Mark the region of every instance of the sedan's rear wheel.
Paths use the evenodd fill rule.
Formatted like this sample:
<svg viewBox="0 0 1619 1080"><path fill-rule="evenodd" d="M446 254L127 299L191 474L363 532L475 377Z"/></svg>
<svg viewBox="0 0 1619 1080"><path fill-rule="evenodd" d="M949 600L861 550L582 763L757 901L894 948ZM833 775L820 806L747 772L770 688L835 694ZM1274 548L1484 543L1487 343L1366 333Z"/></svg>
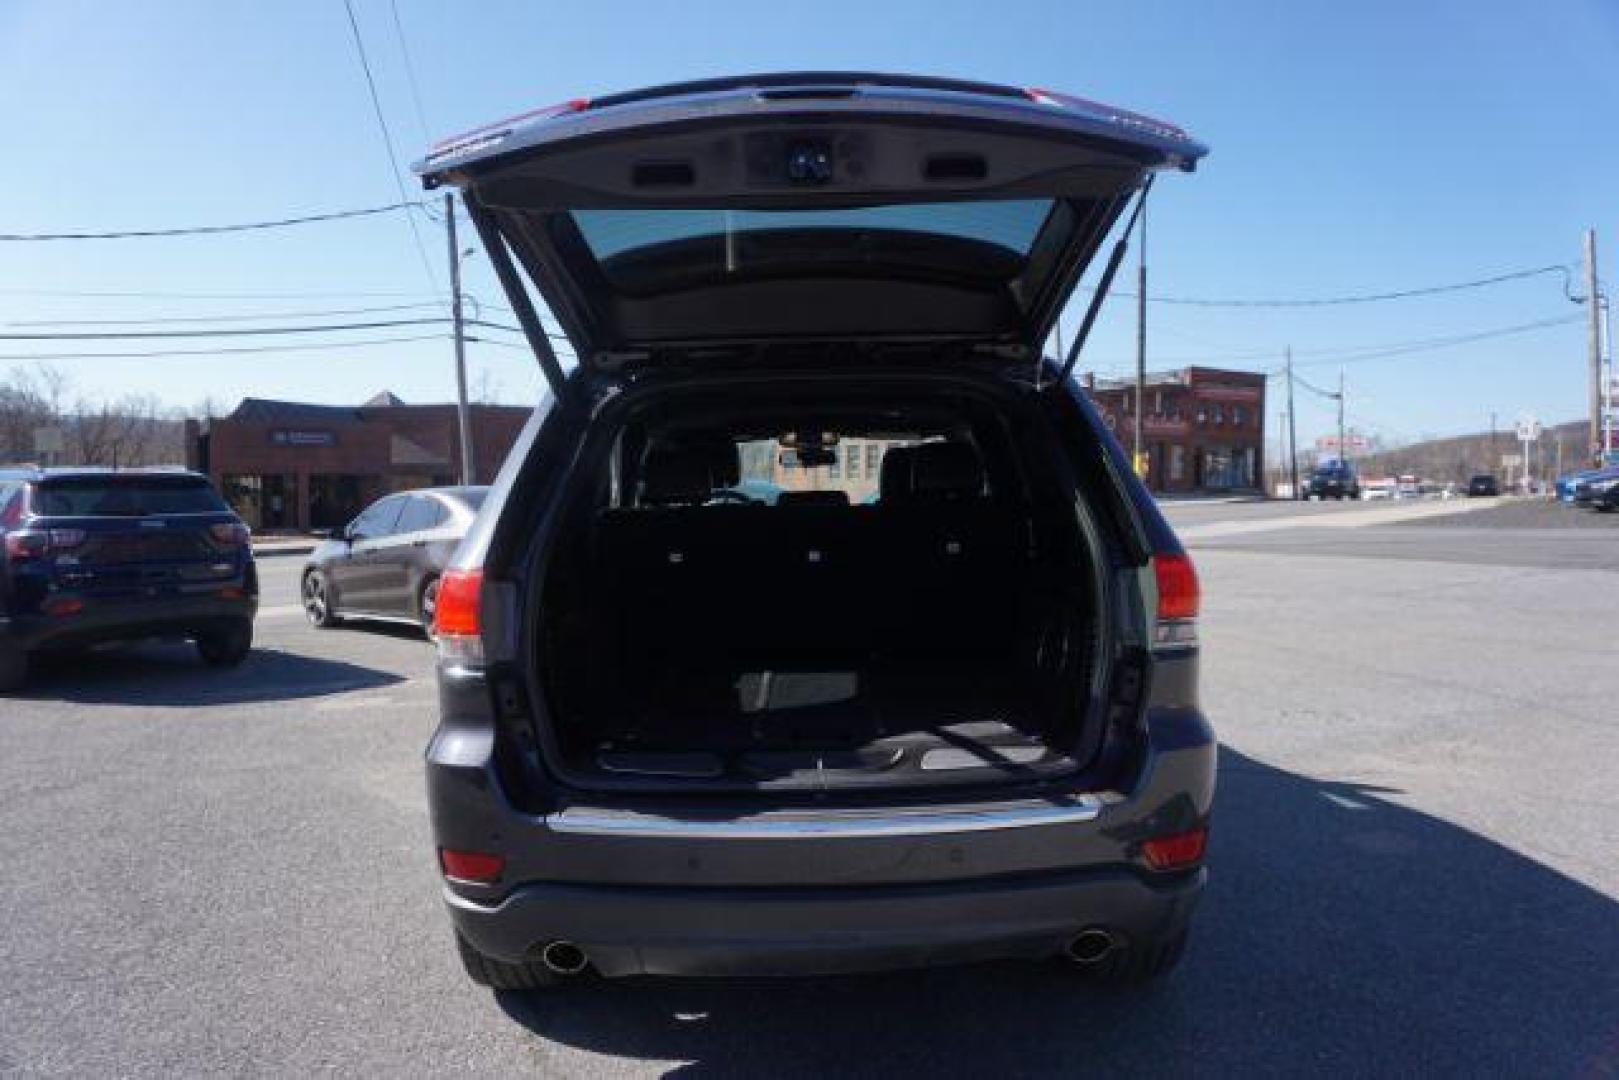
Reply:
<svg viewBox="0 0 1619 1080"><path fill-rule="evenodd" d="M304 611L310 623L317 627L329 627L339 622L332 604L329 585L323 573L318 570L309 570L303 577L301 587L301 598Z"/></svg>

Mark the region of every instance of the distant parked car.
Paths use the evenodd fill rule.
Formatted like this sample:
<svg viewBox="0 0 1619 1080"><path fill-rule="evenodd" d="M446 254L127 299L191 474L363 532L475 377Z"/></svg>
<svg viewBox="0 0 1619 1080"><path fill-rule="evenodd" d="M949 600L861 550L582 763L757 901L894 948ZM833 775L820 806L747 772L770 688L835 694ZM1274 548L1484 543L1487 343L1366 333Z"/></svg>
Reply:
<svg viewBox="0 0 1619 1080"><path fill-rule="evenodd" d="M348 617L418 623L430 638L435 634L439 577L482 505L487 488L466 486L416 490L389 495L372 504L329 540L319 545L305 563L300 592L305 614L313 625L326 628Z"/></svg>
<svg viewBox="0 0 1619 1080"><path fill-rule="evenodd" d="M1597 476L1605 470L1599 469L1589 469L1577 471L1560 477L1555 481L1555 491L1559 501L1570 504L1575 502L1576 488L1580 482Z"/></svg>
<svg viewBox="0 0 1619 1080"><path fill-rule="evenodd" d="M1469 481L1467 489L1468 497L1483 497L1498 496L1500 492L1497 478L1488 474L1481 474L1472 477Z"/></svg>
<svg viewBox="0 0 1619 1080"><path fill-rule="evenodd" d="M1420 480L1415 475L1403 475L1398 478L1396 489L1396 498L1404 499L1409 498L1419 498L1422 493L1422 486Z"/></svg>
<svg viewBox="0 0 1619 1080"><path fill-rule="evenodd" d="M1318 467L1313 473L1305 486L1305 498L1310 499L1359 499L1361 490L1357 474L1353 466L1347 463L1335 463Z"/></svg>
<svg viewBox="0 0 1619 1080"><path fill-rule="evenodd" d="M1593 471L1574 485L1573 503L1578 506L1596 506L1600 509L1612 508L1609 499L1619 481L1619 467L1609 467L1605 469ZM1598 506L1599 497L1603 500L1602 505Z"/></svg>
<svg viewBox="0 0 1619 1080"><path fill-rule="evenodd" d="M220 668L237 665L250 653L259 587L247 528L202 475L180 471L76 469L22 470L0 475L0 692L23 685L32 655L76 648L111 641L168 636L193 640L203 661Z"/></svg>
<svg viewBox="0 0 1619 1080"><path fill-rule="evenodd" d="M1619 508L1619 475L1601 479L1595 479L1588 482L1591 486L1590 505L1599 512L1607 512Z"/></svg>
<svg viewBox="0 0 1619 1080"><path fill-rule="evenodd" d="M1367 501L1392 499L1395 495L1396 481L1384 478L1364 481L1362 485L1361 498Z"/></svg>

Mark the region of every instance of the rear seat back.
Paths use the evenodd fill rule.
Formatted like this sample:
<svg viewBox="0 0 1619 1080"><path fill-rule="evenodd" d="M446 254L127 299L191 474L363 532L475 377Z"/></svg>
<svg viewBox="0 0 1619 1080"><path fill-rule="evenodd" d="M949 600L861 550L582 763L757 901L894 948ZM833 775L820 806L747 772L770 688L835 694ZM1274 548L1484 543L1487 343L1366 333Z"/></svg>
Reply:
<svg viewBox="0 0 1619 1080"><path fill-rule="evenodd" d="M903 449L898 463L884 462L880 511L887 608L887 636L899 653L980 653L1009 643L1020 581L1016 518L1007 505L986 494L983 463L976 448L964 442L934 442Z"/></svg>
<svg viewBox="0 0 1619 1080"><path fill-rule="evenodd" d="M850 506L841 492L784 493L776 506L705 503L714 489L735 483L733 445L730 462L707 447L670 448L648 457L635 508L605 510L598 516L593 544L596 577L612 591L598 624L637 662L718 662L724 654L739 666L791 654L805 661L857 655L975 652L1004 643L1010 634L1016 584L1015 522L1003 506L984 494L984 469L975 448L965 443L931 443L891 450L885 455L878 506Z"/></svg>

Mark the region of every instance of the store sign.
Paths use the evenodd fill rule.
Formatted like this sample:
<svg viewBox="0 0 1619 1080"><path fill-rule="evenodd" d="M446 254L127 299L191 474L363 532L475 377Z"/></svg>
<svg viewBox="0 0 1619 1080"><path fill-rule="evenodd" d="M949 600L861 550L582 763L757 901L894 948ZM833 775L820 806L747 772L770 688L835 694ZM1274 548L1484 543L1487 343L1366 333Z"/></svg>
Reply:
<svg viewBox="0 0 1619 1080"><path fill-rule="evenodd" d="M1350 452L1363 454L1370 451L1370 441L1367 436L1356 434L1349 434L1345 440ZM1315 444L1318 452L1335 454L1339 451L1337 435L1325 435L1317 438Z"/></svg>
<svg viewBox="0 0 1619 1080"><path fill-rule="evenodd" d="M337 445L335 432L327 430L291 429L274 429L269 432L269 440L272 445L292 447L328 447Z"/></svg>

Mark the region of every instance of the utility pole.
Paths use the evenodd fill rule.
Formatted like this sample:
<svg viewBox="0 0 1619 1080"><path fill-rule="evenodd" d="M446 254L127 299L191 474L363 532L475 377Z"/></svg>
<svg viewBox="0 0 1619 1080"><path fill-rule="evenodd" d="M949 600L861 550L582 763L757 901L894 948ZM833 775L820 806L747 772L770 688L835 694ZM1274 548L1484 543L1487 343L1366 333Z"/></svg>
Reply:
<svg viewBox="0 0 1619 1080"><path fill-rule="evenodd" d="M1601 338L1601 322L1596 249L1596 234L1593 228L1585 230L1584 241L1586 284L1586 300L1588 315L1589 384L1590 394L1589 446L1594 460L1600 461L1602 454L1602 408L1603 404Z"/></svg>
<svg viewBox="0 0 1619 1080"><path fill-rule="evenodd" d="M448 191L445 195L445 204L452 297L452 316L456 371L458 424L460 447L460 483L467 486L476 483L475 463L467 389L464 328L460 268L461 257L457 242L454 196Z"/></svg>
<svg viewBox="0 0 1619 1080"><path fill-rule="evenodd" d="M1144 414L1146 365L1147 243L1147 217L1145 209L1146 191L1142 196L1140 224L1141 234L1138 263L1137 306L1137 351L1135 409L1133 428L1133 465L1138 475L1145 475ZM1150 486L1157 478L1148 477Z"/></svg>
<svg viewBox="0 0 1619 1080"><path fill-rule="evenodd" d="M1497 413L1493 409L1490 414L1490 434L1485 465L1487 471L1493 474L1497 466L1498 456L1496 449L1497 437Z"/></svg>
<svg viewBox="0 0 1619 1080"><path fill-rule="evenodd" d="M1296 500L1300 497L1296 440L1296 427L1292 354L1290 346L1286 350L1286 368L1288 387L1288 402L1287 406L1288 426L1288 452L1292 498Z"/></svg>
<svg viewBox="0 0 1619 1080"><path fill-rule="evenodd" d="M1337 423L1338 431L1339 464L1345 464L1348 460L1348 451L1345 439L1345 409L1344 376L1343 370L1340 369L1339 388L1336 397L1338 409Z"/></svg>

